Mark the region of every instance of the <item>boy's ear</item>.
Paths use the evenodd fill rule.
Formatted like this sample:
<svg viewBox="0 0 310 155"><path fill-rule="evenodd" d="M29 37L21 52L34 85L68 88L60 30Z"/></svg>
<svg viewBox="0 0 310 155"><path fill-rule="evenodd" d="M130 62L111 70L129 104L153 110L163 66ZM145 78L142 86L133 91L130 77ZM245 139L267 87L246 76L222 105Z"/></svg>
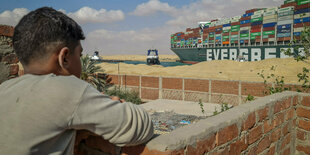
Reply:
<svg viewBox="0 0 310 155"><path fill-rule="evenodd" d="M65 74L69 74L69 71L66 69L68 69L69 61L69 55L70 51L68 47L63 47L59 52L58 56L58 60L59 66L60 66L63 73Z"/></svg>

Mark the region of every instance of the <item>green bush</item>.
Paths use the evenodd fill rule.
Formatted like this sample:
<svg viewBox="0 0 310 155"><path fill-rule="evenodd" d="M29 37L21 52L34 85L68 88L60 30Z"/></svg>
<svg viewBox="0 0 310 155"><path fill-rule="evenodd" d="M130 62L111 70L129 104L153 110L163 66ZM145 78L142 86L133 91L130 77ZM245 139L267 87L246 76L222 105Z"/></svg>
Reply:
<svg viewBox="0 0 310 155"><path fill-rule="evenodd" d="M108 90L106 91L109 96L117 96L121 99L123 99L127 102L130 102L136 104L141 104L142 102L142 101L139 96L139 93L135 91L122 90L122 89L115 87L113 88L115 89Z"/></svg>

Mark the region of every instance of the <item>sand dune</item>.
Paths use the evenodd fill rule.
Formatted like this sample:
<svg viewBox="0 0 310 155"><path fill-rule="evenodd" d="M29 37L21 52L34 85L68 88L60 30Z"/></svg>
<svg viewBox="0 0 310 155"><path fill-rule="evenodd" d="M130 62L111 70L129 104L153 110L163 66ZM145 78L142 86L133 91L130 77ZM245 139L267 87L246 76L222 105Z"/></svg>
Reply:
<svg viewBox="0 0 310 155"><path fill-rule="evenodd" d="M154 65L155 66L142 65L144 64L135 65L120 63L119 66L120 70L118 72L118 64L103 63L99 64L105 71L105 73L114 74L141 75L157 76L170 77L181 77L194 78L209 79L230 80L253 81L257 81L261 82L264 80L256 74L263 71L265 76L273 74L277 76L284 76L285 83L298 84L298 79L296 75L301 72L303 67L310 67L309 63L302 62L298 62L292 58L280 59L274 58L276 59L269 59L261 61L253 62L239 62L228 60L223 60L203 62L194 65L188 66L165 67ZM275 67L275 71L271 70L272 65ZM117 58L121 58L118 55ZM127 58L131 57L125 56Z"/></svg>

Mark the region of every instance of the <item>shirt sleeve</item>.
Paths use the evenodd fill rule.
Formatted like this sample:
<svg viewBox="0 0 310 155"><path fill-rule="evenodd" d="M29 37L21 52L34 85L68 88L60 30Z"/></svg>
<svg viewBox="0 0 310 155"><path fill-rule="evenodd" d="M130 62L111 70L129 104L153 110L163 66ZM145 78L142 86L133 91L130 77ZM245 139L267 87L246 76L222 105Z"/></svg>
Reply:
<svg viewBox="0 0 310 155"><path fill-rule="evenodd" d="M141 107L128 102L126 103L121 103L118 101L114 101L109 98L109 96L101 94L101 93L91 86L88 86L85 90L81 98L80 102L73 115L72 121L70 126L75 129L85 129L102 136L106 140L118 146L129 146L141 144L147 142L153 135L153 124L147 112Z"/></svg>

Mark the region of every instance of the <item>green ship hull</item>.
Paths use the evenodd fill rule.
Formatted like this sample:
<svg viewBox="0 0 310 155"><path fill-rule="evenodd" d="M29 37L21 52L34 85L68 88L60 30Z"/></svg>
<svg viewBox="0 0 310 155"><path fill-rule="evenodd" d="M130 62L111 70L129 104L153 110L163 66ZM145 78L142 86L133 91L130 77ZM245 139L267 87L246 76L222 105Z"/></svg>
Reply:
<svg viewBox="0 0 310 155"><path fill-rule="evenodd" d="M289 49L294 52L297 53L303 50L303 48L298 48L295 44L294 46L284 45L274 45L272 46L252 46L230 47L222 47L200 48L171 48L172 51L179 57L182 62L187 63L196 63L204 61L221 60L236 60L241 57L242 57L247 61L258 61L266 59L275 58L286 58L290 56L285 55L284 52L285 51Z"/></svg>

